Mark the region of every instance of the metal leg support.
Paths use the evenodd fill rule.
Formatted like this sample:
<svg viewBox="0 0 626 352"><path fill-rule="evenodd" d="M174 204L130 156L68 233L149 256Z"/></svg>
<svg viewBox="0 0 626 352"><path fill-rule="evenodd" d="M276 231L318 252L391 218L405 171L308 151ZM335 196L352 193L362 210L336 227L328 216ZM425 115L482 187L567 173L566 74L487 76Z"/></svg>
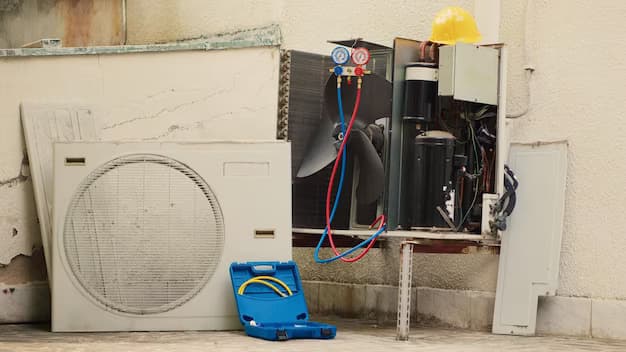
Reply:
<svg viewBox="0 0 626 352"><path fill-rule="evenodd" d="M401 244L400 252L400 269L398 291L398 304L397 335L396 339L402 341L408 340L409 336L409 332L411 309L410 305L411 301L412 264L413 250L414 244L418 244L417 242L411 241L406 241Z"/></svg>

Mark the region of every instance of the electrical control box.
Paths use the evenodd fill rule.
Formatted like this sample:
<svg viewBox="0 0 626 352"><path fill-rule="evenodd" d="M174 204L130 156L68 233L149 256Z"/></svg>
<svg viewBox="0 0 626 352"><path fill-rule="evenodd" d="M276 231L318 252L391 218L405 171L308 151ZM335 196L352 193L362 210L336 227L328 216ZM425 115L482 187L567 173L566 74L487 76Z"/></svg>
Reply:
<svg viewBox="0 0 626 352"><path fill-rule="evenodd" d="M455 45L443 46L439 48L439 69L438 96L451 96L456 100L493 105L497 105L498 99L499 50L494 48L461 43Z"/></svg>

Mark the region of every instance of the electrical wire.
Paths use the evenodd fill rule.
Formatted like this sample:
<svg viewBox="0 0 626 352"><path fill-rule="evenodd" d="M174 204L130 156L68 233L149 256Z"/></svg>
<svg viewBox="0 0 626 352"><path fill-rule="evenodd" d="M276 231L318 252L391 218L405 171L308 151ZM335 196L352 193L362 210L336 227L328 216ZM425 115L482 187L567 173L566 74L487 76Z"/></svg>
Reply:
<svg viewBox="0 0 626 352"><path fill-rule="evenodd" d="M347 154L345 153L346 149L346 144L358 111L360 105L361 93L361 86L362 82L360 77L357 89L357 94L352 115L347 130L345 127L345 119L343 113L341 90L341 78L338 77L337 93L338 101L338 105L343 139L338 152L329 181L326 200L326 226L318 244L315 249L314 254L314 258L317 263L328 263L339 259L345 262L355 262L361 259L372 247L377 239L386 229L386 223L384 215L377 217L370 228L379 222L379 227L375 233L367 239L352 248L340 254L335 245L332 236L331 222L334 217L340 197L344 179L345 173ZM324 259L319 258L319 251L327 235L329 240L330 246L336 256L330 258ZM330 208L330 200L335 176L340 160L342 165L340 173L339 184L336 193L332 212ZM351 258L344 257L367 245L367 246L358 256Z"/></svg>
<svg viewBox="0 0 626 352"><path fill-rule="evenodd" d="M476 137L473 126L471 120L468 120L468 128L470 132L470 136L467 138L471 138L472 145L474 153L476 160L476 164L474 169L474 173L476 173L471 176L478 176L482 175L482 169L485 165L478 166L479 161L478 157L478 153L476 145L478 143ZM479 184L477 179L475 185L474 197L464 216L463 215L456 230L459 231L469 216L476 202L478 196L479 190Z"/></svg>

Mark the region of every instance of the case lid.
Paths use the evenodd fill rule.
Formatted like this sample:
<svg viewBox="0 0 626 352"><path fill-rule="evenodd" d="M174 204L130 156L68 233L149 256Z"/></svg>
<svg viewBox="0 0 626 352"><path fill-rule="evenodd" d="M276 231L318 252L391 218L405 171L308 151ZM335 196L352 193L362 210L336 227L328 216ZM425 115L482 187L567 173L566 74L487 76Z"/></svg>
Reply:
<svg viewBox="0 0 626 352"><path fill-rule="evenodd" d="M251 320L257 323L289 323L308 320L308 311L296 262L290 261L288 262L258 262L232 263L230 267L230 274L240 320L244 325L250 325ZM244 294L238 294L239 287L254 276L271 276L284 282L292 292L292 296L281 297L269 287L259 284L251 284L246 287ZM279 284L269 281L270 283L284 291Z"/></svg>

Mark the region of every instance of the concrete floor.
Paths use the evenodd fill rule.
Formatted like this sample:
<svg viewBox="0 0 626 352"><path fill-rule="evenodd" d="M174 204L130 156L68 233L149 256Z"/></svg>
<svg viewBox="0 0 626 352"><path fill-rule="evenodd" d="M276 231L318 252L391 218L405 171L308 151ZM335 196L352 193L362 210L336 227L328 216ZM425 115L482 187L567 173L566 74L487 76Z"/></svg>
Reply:
<svg viewBox="0 0 626 352"><path fill-rule="evenodd" d="M189 352L196 351L290 351L294 352L305 351L412 351L463 352L486 351L626 351L626 341L609 341L555 337L529 337L499 336L481 332L427 328L412 328L410 341L406 342L395 341L395 329L390 327L382 328L372 324L362 324L352 321L337 321L338 335L334 340L321 341L317 340L293 340L285 342L270 342L247 337L242 331L222 332L179 332L93 333L54 334L49 332L47 326L35 325L0 325L0 352L17 351L87 351L91 352L104 351L166 351L170 352L181 351Z"/></svg>

